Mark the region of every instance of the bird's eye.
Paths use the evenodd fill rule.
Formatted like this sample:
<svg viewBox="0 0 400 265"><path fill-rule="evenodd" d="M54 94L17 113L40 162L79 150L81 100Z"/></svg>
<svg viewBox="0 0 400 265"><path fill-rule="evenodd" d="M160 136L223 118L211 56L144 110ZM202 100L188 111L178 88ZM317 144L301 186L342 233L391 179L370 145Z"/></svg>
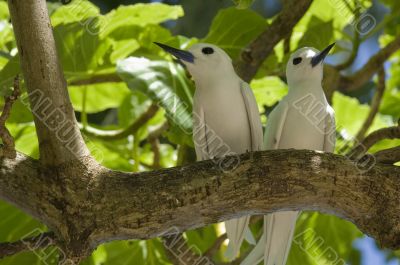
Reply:
<svg viewBox="0 0 400 265"><path fill-rule="evenodd" d="M207 55L212 54L214 53L214 49L210 47L206 47L202 49L202 53Z"/></svg>
<svg viewBox="0 0 400 265"><path fill-rule="evenodd" d="M300 63L301 63L302 59L301 57L298 57L293 59L293 64L296 65Z"/></svg>

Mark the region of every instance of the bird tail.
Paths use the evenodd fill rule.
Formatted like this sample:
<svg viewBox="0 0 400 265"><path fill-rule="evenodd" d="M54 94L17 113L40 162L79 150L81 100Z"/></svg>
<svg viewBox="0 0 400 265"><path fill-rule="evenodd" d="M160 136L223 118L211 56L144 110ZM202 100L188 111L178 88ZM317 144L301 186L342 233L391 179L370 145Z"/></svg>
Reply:
<svg viewBox="0 0 400 265"><path fill-rule="evenodd" d="M256 265L264 259L264 265L285 265L289 253L297 219L299 212L295 211L287 211L283 212L280 212L264 216L264 232L260 240L250 254L242 261L241 265Z"/></svg>
<svg viewBox="0 0 400 265"><path fill-rule="evenodd" d="M225 253L225 257L230 261L234 260L237 256L244 239L255 246L256 242L248 226L249 222L250 216L246 216L241 218L229 220L225 222L225 226L227 235L229 242L227 249Z"/></svg>

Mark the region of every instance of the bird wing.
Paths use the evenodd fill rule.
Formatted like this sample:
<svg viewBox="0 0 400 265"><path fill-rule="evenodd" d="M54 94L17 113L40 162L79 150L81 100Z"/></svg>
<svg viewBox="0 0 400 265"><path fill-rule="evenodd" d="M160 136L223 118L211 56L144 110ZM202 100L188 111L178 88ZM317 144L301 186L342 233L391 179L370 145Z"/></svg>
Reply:
<svg viewBox="0 0 400 265"><path fill-rule="evenodd" d="M289 107L286 101L283 99L270 114L268 118L264 136L264 146L263 146L265 150L272 149L278 149L281 136L283 130L287 115Z"/></svg>
<svg viewBox="0 0 400 265"><path fill-rule="evenodd" d="M251 140L251 151L256 151L261 150L263 137L262 127L258 106L253 93L249 85L245 81L241 81L240 86L241 92L245 106L246 111L250 128ZM248 227L250 216L246 216L241 218L230 220L225 222L226 231L229 239L229 244L225 256L228 260L232 260L236 258L238 252L239 252L243 239L245 239L251 244L255 244L255 240L251 232Z"/></svg>
<svg viewBox="0 0 400 265"><path fill-rule="evenodd" d="M201 105L196 103L196 101L194 101L193 106L193 139L196 153L197 161L205 160L210 158L208 152L208 147L206 131L206 124L204 111Z"/></svg>
<svg viewBox="0 0 400 265"><path fill-rule="evenodd" d="M335 115L334 111L332 107L328 105L328 115L326 116L326 120L325 124L326 124L325 130L323 151L328 152L334 152L336 137Z"/></svg>
<svg viewBox="0 0 400 265"><path fill-rule="evenodd" d="M286 212L278 212L264 216L264 232L262 237L252 251L240 265L252 265L257 264L264 259L264 265L284 265L286 261L290 248L298 212L292 211ZM264 149L278 149L281 141L281 137L287 116L289 107L288 103L283 99L271 113L268 118L264 139Z"/></svg>
<svg viewBox="0 0 400 265"><path fill-rule="evenodd" d="M247 113L249 123L250 127L251 137L251 151L257 151L262 149L263 135L262 126L259 112L257 103L254 95L249 85L245 82L241 80L241 91Z"/></svg>

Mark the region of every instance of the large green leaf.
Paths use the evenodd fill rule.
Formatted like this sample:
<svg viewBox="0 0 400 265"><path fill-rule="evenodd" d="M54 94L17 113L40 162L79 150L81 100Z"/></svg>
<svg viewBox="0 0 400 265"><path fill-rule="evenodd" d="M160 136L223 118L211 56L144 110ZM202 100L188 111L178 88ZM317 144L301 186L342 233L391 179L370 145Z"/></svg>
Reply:
<svg viewBox="0 0 400 265"><path fill-rule="evenodd" d="M14 78L20 73L20 60L18 55L17 55L13 57L12 57L2 69L0 72L0 93L1 95L5 95L9 90L13 83Z"/></svg>
<svg viewBox="0 0 400 265"><path fill-rule="evenodd" d="M112 32L122 27L132 26L133 25L143 27L153 24L158 24L168 20L176 19L183 16L183 9L177 5L173 6L160 3L153 3L149 4L138 4L127 6L121 6L115 10L112 11L105 16L104 24L104 29L101 34L103 37L108 35Z"/></svg>
<svg viewBox="0 0 400 265"><path fill-rule="evenodd" d="M396 53L392 60L391 66L389 70L389 77L386 81L386 89L384 94L382 100L380 107L380 113L393 116L394 120L398 120L400 117L400 103L399 105L400 99L400 67L398 61L400 58L400 53Z"/></svg>
<svg viewBox="0 0 400 265"><path fill-rule="evenodd" d="M47 228L34 219L13 206L2 201L0 201L0 216L2 217L0 220L0 242L11 242L34 236L46 231L47 231ZM52 249L46 250L39 249L33 252L20 253L16 255L10 256L0 260L0 265L28 264L37 265L43 265L47 264L53 260L56 253L51 254Z"/></svg>
<svg viewBox="0 0 400 265"><path fill-rule="evenodd" d="M354 137L362 125L370 110L370 107L367 105L360 104L358 100L344 95L338 92L335 92L333 98L333 107L335 111L336 122L336 126L339 131L341 131L350 137ZM369 132L376 130L380 128L388 126L388 124L382 116L378 114L375 119L373 123L369 129Z"/></svg>
<svg viewBox="0 0 400 265"><path fill-rule="evenodd" d="M121 83L104 83L92 85L82 86L69 86L69 92L70 98L75 110L78 111L82 111L83 107L83 100L85 96L84 94L86 93L86 97L85 106L86 113L92 113L99 112L105 110L109 108L116 108L120 106L126 96L130 94L129 90L124 83L120 82Z"/></svg>
<svg viewBox="0 0 400 265"><path fill-rule="evenodd" d="M82 75L86 75L94 72L101 67L104 67L104 59L105 55L111 47L111 43L108 41L100 40L98 35L88 30L82 23L88 21L86 20L82 22L75 22L67 24L60 24L54 28L54 34L60 59L62 63L64 72L67 78L73 76ZM98 26L97 26L91 30L98 30Z"/></svg>
<svg viewBox="0 0 400 265"><path fill-rule="evenodd" d="M239 54L244 47L264 30L266 29L267 25L266 20L255 12L250 10L239 10L235 8L228 8L220 11L214 19L208 34L201 42L205 42L214 44L225 50L233 59L237 58Z"/></svg>
<svg viewBox="0 0 400 265"><path fill-rule="evenodd" d="M119 61L117 65L117 71L121 77L128 85L129 89L140 91L157 103L166 110L166 116L174 126L170 129L177 134L170 135L173 142L192 144L191 136L192 124L191 111L192 113L193 88L186 79L184 70L179 66L167 61L153 61L143 58L130 57L124 60Z"/></svg>
<svg viewBox="0 0 400 265"><path fill-rule="evenodd" d="M69 5L64 5L56 10L51 16L51 20L53 27L54 27L60 24L68 24L74 22L81 22L83 26L87 25L88 29L91 27L91 22L96 23L98 22L89 20L94 18L100 15L100 11L98 7L91 3L90 1L75 0L68 4Z"/></svg>
<svg viewBox="0 0 400 265"><path fill-rule="evenodd" d="M324 264L344 264L350 260L354 262L350 264L358 264L360 253L352 245L354 241L363 235L352 223L343 220L335 216L322 214L314 212L303 212L299 218L296 225L296 229L288 262L288 265L301 264L313 265Z"/></svg>
<svg viewBox="0 0 400 265"><path fill-rule="evenodd" d="M244 9L248 8L253 4L254 0L232 0L236 6L236 7L240 9Z"/></svg>
<svg viewBox="0 0 400 265"><path fill-rule="evenodd" d="M266 107L271 107L278 103L287 93L288 89L286 84L281 80L277 77L268 76L263 78L258 79L254 79L250 84L256 98L260 113L264 113ZM264 125L266 121L266 116L262 114L261 118Z"/></svg>
<svg viewBox="0 0 400 265"><path fill-rule="evenodd" d="M321 50L328 46L328 45L332 43L333 37L333 27L332 20L324 21L316 16L312 16L307 26L307 31L303 35L298 44L298 47L314 47Z"/></svg>
<svg viewBox="0 0 400 265"><path fill-rule="evenodd" d="M31 123L18 123L20 124L12 123L8 123L7 126L14 138L16 150L36 159L39 158L39 152L38 141L36 131L33 122Z"/></svg>

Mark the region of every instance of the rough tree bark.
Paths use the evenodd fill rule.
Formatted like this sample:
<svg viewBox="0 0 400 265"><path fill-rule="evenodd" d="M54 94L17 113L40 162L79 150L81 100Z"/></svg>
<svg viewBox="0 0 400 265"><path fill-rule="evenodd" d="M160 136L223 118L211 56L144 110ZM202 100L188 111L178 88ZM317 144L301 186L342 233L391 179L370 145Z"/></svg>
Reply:
<svg viewBox="0 0 400 265"><path fill-rule="evenodd" d="M169 232L180 232L240 216L262 214L280 210L316 210L337 215L353 222L365 233L377 239L382 246L394 249L400 248L400 167L378 164L366 172L362 171L351 161L342 156L306 150L274 150L240 155L240 165L227 172L222 172L216 161L210 160L186 166L142 173L126 173L113 171L87 161L86 166L79 164L68 164L53 170L43 168L38 162L19 154L16 160L3 159L0 177L0 197L27 211L47 225L59 236L60 243L69 255L81 257L88 255L91 249L102 242L118 239L145 239L159 236Z"/></svg>
<svg viewBox="0 0 400 265"><path fill-rule="evenodd" d="M54 232L60 245L67 255L77 262L89 254L92 249L102 242L126 238L144 239L195 228L236 217L251 214L263 214L283 210L316 210L334 214L354 222L362 231L378 240L382 246L395 249L400 247L400 168L391 165L377 164L368 171L360 171L354 163L342 156L302 150L278 150L244 154L240 156L240 164L226 172L221 171L216 161L203 161L186 166L143 173L128 173L113 171L100 166L89 156L76 122L56 53L51 27L47 13L45 0L8 0L22 64L22 68L30 96L31 107L35 115L35 122L40 144L40 162L18 153L16 159L0 158L0 198L12 203L40 220ZM305 10L311 1L302 1ZM38 99L37 94L44 96Z"/></svg>
<svg viewBox="0 0 400 265"><path fill-rule="evenodd" d="M9 0L8 2L12 23L20 57L21 65L28 91L31 108L34 113L34 120L38 137L40 150L40 158L42 162L48 165L56 165L75 160L80 157L90 155L85 145L75 118L74 111L69 98L66 82L58 60L54 38L47 9L46 1L33 1Z"/></svg>

